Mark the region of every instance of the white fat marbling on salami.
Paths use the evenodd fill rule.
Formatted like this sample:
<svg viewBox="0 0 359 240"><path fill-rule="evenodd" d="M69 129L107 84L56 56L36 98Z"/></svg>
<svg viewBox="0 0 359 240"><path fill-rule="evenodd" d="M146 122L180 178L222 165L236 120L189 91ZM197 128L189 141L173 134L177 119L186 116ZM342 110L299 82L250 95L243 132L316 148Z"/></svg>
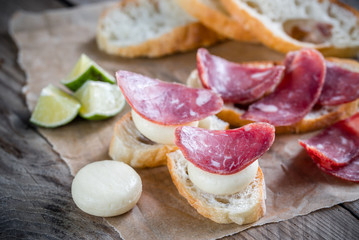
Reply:
<svg viewBox="0 0 359 240"><path fill-rule="evenodd" d="M212 173L225 175L229 174L233 174L240 171L245 168L264 154L269 149L275 139L274 128L272 125L265 123L252 123L240 128L228 130L207 130L199 128L185 126L177 128L175 133L176 137L175 143L182 152L186 159L199 168L205 171Z"/></svg>
<svg viewBox="0 0 359 240"><path fill-rule="evenodd" d="M221 96L225 102L239 103L242 104L248 103L258 99L268 92L272 91L281 79L284 68L284 66L262 66L262 67L240 64L228 61L222 58L212 55L206 50L206 49L200 48L197 53L197 67L200 79L204 87L212 90L221 95Z"/></svg>
<svg viewBox="0 0 359 240"><path fill-rule="evenodd" d="M359 98L359 72L355 72L348 69L349 68L344 68L338 65L334 62L326 61L326 75L324 84L322 92L318 101L319 104L324 105L337 105L345 103L350 102L358 98Z"/></svg>
<svg viewBox="0 0 359 240"><path fill-rule="evenodd" d="M127 101L136 112L142 117L152 122L164 125L178 125L200 120L217 113L223 108L223 102L219 95L207 89L198 89L187 87L181 84L165 82L134 73L125 71L118 71L116 74L117 82L123 93Z"/></svg>
<svg viewBox="0 0 359 240"><path fill-rule="evenodd" d="M345 120L341 121L326 129L317 135L309 139L300 141L300 143L306 150L309 155L320 169L327 173L346 180L358 182L359 180L359 112L357 114Z"/></svg>
<svg viewBox="0 0 359 240"><path fill-rule="evenodd" d="M302 50L288 53L285 60L285 67L286 67L283 79L277 87L274 92L260 100L250 105L248 110L242 117L242 118L254 121L268 122L276 126L284 126L293 124L301 120L312 108L319 98L324 82L325 72L326 70L323 56L318 51L311 49L302 49Z"/></svg>

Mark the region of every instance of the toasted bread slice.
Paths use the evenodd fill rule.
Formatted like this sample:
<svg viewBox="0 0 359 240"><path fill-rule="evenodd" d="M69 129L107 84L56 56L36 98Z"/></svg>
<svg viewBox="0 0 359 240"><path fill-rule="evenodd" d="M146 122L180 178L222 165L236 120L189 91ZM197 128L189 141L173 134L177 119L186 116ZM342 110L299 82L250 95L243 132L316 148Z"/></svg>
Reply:
<svg viewBox="0 0 359 240"><path fill-rule="evenodd" d="M299 1L295 0L281 1L249 0L222 0L222 3L235 19L248 25L252 32L264 45L284 53L302 48L314 48L322 52L324 56L353 57L359 52L359 12L356 10L336 0L305 0Z"/></svg>
<svg viewBox="0 0 359 240"><path fill-rule="evenodd" d="M222 35L232 39L240 41L253 42L258 42L257 38L250 32L247 25L242 24L235 20L230 16L228 12L223 6L220 1L216 0L176 0L177 2L184 10L197 19L204 25L210 29Z"/></svg>
<svg viewBox="0 0 359 240"><path fill-rule="evenodd" d="M349 117L358 111L359 99L350 102L336 106L324 106L318 109L314 109L303 118L302 120L295 124L288 126L276 126L276 133L282 134L283 133L303 133L317 130L328 127L338 121ZM239 127L252 122L241 118L241 115L244 114L245 110L237 107L234 104L226 103L221 112L217 114L217 117L229 123L231 127ZM353 60L348 59L328 58L326 60L335 62L343 67L356 71L359 71L359 63ZM193 70L187 80L187 85L193 87L202 87L202 84L199 78L197 70ZM269 62L255 62L247 64L254 65L264 65L273 64Z"/></svg>
<svg viewBox="0 0 359 240"><path fill-rule="evenodd" d="M167 165L173 181L179 192L189 203L193 207L202 215L218 223L222 223L226 224L235 222L240 225L251 223L256 221L265 214L265 197L266 199L265 185L262 171L259 166L256 178L242 191L234 194L226 195L217 195L203 192L195 186L193 184L189 178L187 171L188 162L184 157L181 151L179 150L167 154L168 158Z"/></svg>
<svg viewBox="0 0 359 240"><path fill-rule="evenodd" d="M99 19L97 29L97 44L99 48L109 54L127 57L137 57L141 56L152 57L159 57L168 54L190 50L202 46L208 46L224 38L224 37L208 29L197 20L188 14L172 0L123 0L116 5L104 11Z"/></svg>
<svg viewBox="0 0 359 240"><path fill-rule="evenodd" d="M174 145L167 145L155 143L144 136L137 130L132 120L131 113L129 112L122 117L115 125L113 136L110 144L109 153L110 156L113 160L125 162L131 166L137 168L154 167L162 165L166 165L167 159L166 154L179 149ZM229 125L223 121L214 116L207 117L209 118L204 119L199 122L199 127L215 130L213 129L223 130L228 129Z"/></svg>

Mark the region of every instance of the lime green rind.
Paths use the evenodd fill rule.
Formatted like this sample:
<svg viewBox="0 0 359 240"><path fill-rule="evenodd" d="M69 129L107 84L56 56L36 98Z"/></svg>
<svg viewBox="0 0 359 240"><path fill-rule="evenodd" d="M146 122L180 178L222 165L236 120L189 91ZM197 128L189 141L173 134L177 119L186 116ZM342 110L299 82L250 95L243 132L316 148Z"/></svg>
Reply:
<svg viewBox="0 0 359 240"><path fill-rule="evenodd" d="M122 107L120 110L114 113L104 115L102 114L83 114L79 113L79 116L87 120L91 120L95 121L107 119L116 115L122 111Z"/></svg>
<svg viewBox="0 0 359 240"><path fill-rule="evenodd" d="M69 118L64 121L55 123L56 124L48 124L40 122L37 121L32 118L30 118L30 122L40 127L49 128L56 128L67 124L74 120L77 117L78 113L78 112L80 108L80 106L79 106L76 112L76 113L73 114L73 117Z"/></svg>
<svg viewBox="0 0 359 240"><path fill-rule="evenodd" d="M117 83L116 82L114 77L108 73L101 67L85 55L83 54L76 64L74 68L67 78L62 80L61 82L68 88L73 91L75 91L79 89L85 82L89 80L96 81L100 81L107 82L113 84ZM80 69L81 71L84 67L86 69L81 73L75 73ZM81 66L81 64L83 64L86 66ZM75 77L72 76L75 75Z"/></svg>

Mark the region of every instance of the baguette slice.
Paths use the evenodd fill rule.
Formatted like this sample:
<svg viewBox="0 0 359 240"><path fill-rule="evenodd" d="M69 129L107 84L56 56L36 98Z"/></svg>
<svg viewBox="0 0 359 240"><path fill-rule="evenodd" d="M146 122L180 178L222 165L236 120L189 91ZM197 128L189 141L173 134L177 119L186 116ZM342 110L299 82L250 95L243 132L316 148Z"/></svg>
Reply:
<svg viewBox="0 0 359 240"><path fill-rule="evenodd" d="M264 45L284 53L302 48L314 48L322 52L324 56L353 57L359 52L359 12L353 8L341 3L336 0L290 0L284 1L274 0L270 1L262 0L222 0L222 3L235 19L248 25L252 32Z"/></svg>
<svg viewBox="0 0 359 240"><path fill-rule="evenodd" d="M303 133L317 130L328 127L338 121L349 117L358 111L359 99L350 102L336 106L324 106L318 109L314 109L303 118L302 120L295 124L287 126L276 126L276 133L280 134L287 133ZM222 111L217 114L217 117L229 123L231 127L240 127L252 122L252 121L241 118L241 115L245 113L245 110L237 107L233 104L229 103L225 103ZM353 60L348 59L328 58L325 60L331 61L354 71L359 71L359 63ZM202 84L199 78L197 70L193 70L187 80L187 85L193 87L202 87ZM263 65L276 64L278 63L264 62L255 62L247 64L260 66Z"/></svg>
<svg viewBox="0 0 359 240"><path fill-rule="evenodd" d="M155 167L157 166L166 165L167 161L166 154L179 148L175 145L167 145L155 143L142 135L135 126L132 120L131 113L129 112L122 117L115 125L114 132L110 145L109 152L110 157L114 160L124 162L135 168ZM199 127L210 129L216 129L221 130L228 129L229 125L223 121L214 116L211 116L199 122Z"/></svg>
<svg viewBox="0 0 359 240"><path fill-rule="evenodd" d="M188 14L172 0L123 0L116 5L104 11L99 19L97 29L97 44L99 48L109 54L132 58L141 56L152 57L159 57L168 54L190 50L202 46L208 46L224 38L216 33L208 29L201 24L194 18Z"/></svg>
<svg viewBox="0 0 359 240"><path fill-rule="evenodd" d="M189 203L193 207L198 211L198 213L218 223L228 224L233 222L240 225L251 223L256 221L264 215L266 210L265 205L266 192L265 191L265 184L262 171L259 166L256 177L248 186L248 187L239 193L227 195L218 195L206 193L195 187L189 178L187 171L188 162L184 157L181 151L179 150L167 154L168 158L167 165L173 181L179 192Z"/></svg>
<svg viewBox="0 0 359 240"><path fill-rule="evenodd" d="M222 35L232 39L240 41L253 42L258 42L257 38L250 32L247 25L242 24L235 20L230 16L228 12L223 6L220 1L216 0L176 0L179 5L188 13L200 21L204 25L210 29Z"/></svg>

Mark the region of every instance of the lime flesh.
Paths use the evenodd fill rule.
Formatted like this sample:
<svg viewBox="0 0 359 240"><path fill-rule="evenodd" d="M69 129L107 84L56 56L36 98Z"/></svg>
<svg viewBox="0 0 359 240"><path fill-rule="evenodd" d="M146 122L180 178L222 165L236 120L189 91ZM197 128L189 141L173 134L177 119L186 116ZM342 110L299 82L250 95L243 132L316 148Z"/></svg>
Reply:
<svg viewBox="0 0 359 240"><path fill-rule="evenodd" d="M116 82L114 77L107 72L101 67L92 60L86 55L82 54L80 58L77 62L75 66L67 77L61 81L64 85L73 91L75 91L81 87L85 82L89 80L98 81L108 82L113 84Z"/></svg>
<svg viewBox="0 0 359 240"><path fill-rule="evenodd" d="M80 103L73 97L60 89L52 85L50 85L43 89L42 90L40 96L33 112L30 119L30 122L42 127L52 128L61 126L68 123L74 119L77 115L79 111L80 107Z"/></svg>
<svg viewBox="0 0 359 240"><path fill-rule="evenodd" d="M118 86L104 82L94 81L87 81L84 85L75 92L74 95L81 103L81 107L79 111L79 115L85 119L94 120L100 120L108 118L113 116L119 113L123 108L125 104L125 100Z"/></svg>

